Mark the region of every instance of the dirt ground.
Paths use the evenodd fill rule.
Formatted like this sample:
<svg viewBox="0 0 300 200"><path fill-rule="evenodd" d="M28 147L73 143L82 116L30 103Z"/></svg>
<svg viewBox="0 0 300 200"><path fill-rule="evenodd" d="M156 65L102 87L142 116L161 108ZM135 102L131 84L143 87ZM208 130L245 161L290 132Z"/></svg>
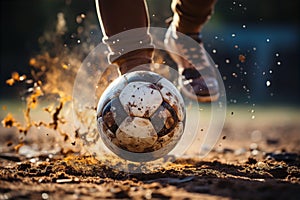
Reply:
<svg viewBox="0 0 300 200"><path fill-rule="evenodd" d="M8 143L9 129L1 128L0 169L0 199L130 199L300 199L300 136L299 109L287 108L256 109L256 118L252 119L246 108L228 108L228 116L220 140L211 153L203 159L199 159L196 155L182 157L161 170L146 174L130 174L112 169L91 157L83 156L70 152L63 152L52 154L46 154L42 152L32 157L18 154L13 151L8 151L6 147L12 145Z"/></svg>

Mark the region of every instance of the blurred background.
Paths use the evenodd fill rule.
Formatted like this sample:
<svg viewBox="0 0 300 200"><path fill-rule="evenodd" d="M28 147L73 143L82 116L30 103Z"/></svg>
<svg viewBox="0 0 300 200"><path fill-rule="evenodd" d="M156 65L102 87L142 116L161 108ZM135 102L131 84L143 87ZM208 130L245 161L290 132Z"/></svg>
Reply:
<svg viewBox="0 0 300 200"><path fill-rule="evenodd" d="M300 106L300 101L299 20L299 1L295 0L288 1L272 0L261 1L257 0L248 1L244 0L219 0L216 6L215 13L202 32L204 42L207 49L219 67L226 89L229 104L265 105L276 104ZM78 16L83 14L85 22L92 28L85 40L89 40L89 44L97 44L101 42L101 34L97 19L94 0L32 0L28 1L20 0L1 0L1 43L0 100L12 100L20 97L23 86L8 86L5 81L11 77L11 73L15 71L30 76L29 60L40 53L45 48L51 49L53 44L43 45L41 37L46 31L51 35L51 30L55 28L59 12L64 14L67 29L62 37L65 44L69 47L82 45L84 41L78 42L78 28L83 25ZM172 15L170 8L170 0L148 0L149 13L152 26L166 27L165 19Z"/></svg>

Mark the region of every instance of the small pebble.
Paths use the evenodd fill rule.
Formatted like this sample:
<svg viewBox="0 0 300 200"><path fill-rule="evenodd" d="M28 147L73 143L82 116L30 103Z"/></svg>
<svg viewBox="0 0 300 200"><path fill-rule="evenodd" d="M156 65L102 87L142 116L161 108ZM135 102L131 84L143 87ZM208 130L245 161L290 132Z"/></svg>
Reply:
<svg viewBox="0 0 300 200"><path fill-rule="evenodd" d="M42 193L41 197L42 195L42 199L46 199L45 200L49 198L49 195L46 193Z"/></svg>
<svg viewBox="0 0 300 200"><path fill-rule="evenodd" d="M258 162L256 165L258 169L262 169L266 170L270 168L269 167L267 163L262 162Z"/></svg>

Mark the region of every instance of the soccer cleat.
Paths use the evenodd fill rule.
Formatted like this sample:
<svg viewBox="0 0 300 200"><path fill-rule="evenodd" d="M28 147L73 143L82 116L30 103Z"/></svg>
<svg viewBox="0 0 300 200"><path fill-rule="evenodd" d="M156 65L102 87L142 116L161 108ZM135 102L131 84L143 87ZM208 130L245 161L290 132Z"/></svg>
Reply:
<svg viewBox="0 0 300 200"><path fill-rule="evenodd" d="M171 24L165 36L165 40L164 41L166 49L168 50L171 57L178 65L179 79L178 81L180 89L184 95L194 100L201 102L210 102L215 101L220 97L219 89L219 85L216 77L215 70L215 65L205 49L198 33L192 34L186 34L190 37L188 39L182 34L176 32L175 26ZM190 42L190 38L196 41L199 45L195 46L191 40Z"/></svg>

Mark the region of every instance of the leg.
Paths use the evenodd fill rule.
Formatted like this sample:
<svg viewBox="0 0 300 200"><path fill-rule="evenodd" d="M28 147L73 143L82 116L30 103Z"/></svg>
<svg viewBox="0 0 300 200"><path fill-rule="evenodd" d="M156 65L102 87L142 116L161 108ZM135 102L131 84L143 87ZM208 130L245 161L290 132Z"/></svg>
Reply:
<svg viewBox="0 0 300 200"><path fill-rule="evenodd" d="M173 0L172 3L172 9L174 13L173 20L173 22L176 27L177 31L181 32L185 34L194 33L199 33L201 30L206 21L209 19L213 12L214 6L216 2L216 0Z"/></svg>
<svg viewBox="0 0 300 200"><path fill-rule="evenodd" d="M166 47L180 53L181 56L170 54L173 59L177 64L180 76L179 79L179 84L183 93L187 96L197 101L204 102L216 101L219 97L219 87L216 75L215 65L205 50L200 37L200 32L204 24L211 17L216 0L173 0L172 5L172 9L174 13L172 22L166 34L165 41ZM195 46L187 41L185 35L186 35L193 39L197 42Z"/></svg>
<svg viewBox="0 0 300 200"><path fill-rule="evenodd" d="M147 28L149 25L149 20L147 8L146 4L144 0L96 0L97 10L98 15L102 31L104 36L103 40L108 46L111 52L108 58L110 62L119 65L121 73L123 74L127 72L137 66L142 64L151 63L152 61L153 48L151 44L151 38ZM122 38L122 35L117 38L114 36L117 34L127 30L135 29L137 28L146 28L136 32L130 37L127 35ZM130 51L130 47L135 47L138 46L137 50ZM128 51L125 51L127 47ZM134 46L127 46L132 45Z"/></svg>

